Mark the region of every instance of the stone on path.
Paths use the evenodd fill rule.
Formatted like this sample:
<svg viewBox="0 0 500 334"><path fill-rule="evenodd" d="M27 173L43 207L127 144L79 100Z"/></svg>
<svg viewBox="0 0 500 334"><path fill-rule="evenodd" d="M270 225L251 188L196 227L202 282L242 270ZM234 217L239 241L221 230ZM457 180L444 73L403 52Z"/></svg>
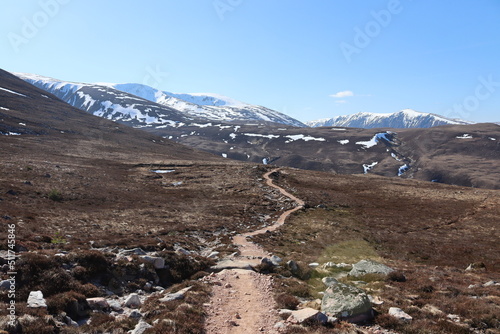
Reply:
<svg viewBox="0 0 500 334"><path fill-rule="evenodd" d="M210 268L212 272L219 272L226 269L238 269L249 270L253 270L253 268L248 262L235 260L231 260L227 259L228 260L223 260L219 262L215 265Z"/></svg>

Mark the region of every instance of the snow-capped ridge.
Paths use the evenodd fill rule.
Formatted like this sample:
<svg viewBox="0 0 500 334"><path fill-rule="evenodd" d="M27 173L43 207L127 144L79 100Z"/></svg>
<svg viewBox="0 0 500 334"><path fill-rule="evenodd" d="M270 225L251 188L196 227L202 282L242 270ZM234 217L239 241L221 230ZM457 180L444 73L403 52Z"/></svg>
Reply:
<svg viewBox="0 0 500 334"><path fill-rule="evenodd" d="M394 113L375 113L361 112L354 114L341 116L313 121L305 122L309 127L321 127L325 126L344 127L371 128L382 128L386 127L393 128L426 128L443 125L473 124L474 122L448 118L440 115L416 111L412 109L404 109Z"/></svg>

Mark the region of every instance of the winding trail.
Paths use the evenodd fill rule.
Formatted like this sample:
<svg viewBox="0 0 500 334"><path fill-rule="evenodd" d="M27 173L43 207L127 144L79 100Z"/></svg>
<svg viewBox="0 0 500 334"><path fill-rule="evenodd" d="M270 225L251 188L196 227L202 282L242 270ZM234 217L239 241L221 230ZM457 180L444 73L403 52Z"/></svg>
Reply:
<svg viewBox="0 0 500 334"><path fill-rule="evenodd" d="M231 269L222 271L210 277L213 287L211 303L207 304L205 310L207 314L206 327L206 334L279 333L273 326L280 320L275 309L275 304L272 292L272 278L255 272L251 270ZM297 203L295 207L282 213L273 225L254 231L233 237L233 243L240 249L240 254L232 260L236 263L245 263L254 266L259 264L261 259L270 256L262 248L247 239L249 237L275 230L284 224L287 217L294 212L303 208L304 202L272 182L270 175L280 169L276 168L262 175L267 185L276 189L283 195Z"/></svg>

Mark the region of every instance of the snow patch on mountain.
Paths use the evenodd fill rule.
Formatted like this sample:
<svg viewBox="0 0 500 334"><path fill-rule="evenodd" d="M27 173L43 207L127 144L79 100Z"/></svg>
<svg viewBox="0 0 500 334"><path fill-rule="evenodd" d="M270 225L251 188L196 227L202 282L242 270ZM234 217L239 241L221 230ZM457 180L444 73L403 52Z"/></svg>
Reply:
<svg viewBox="0 0 500 334"><path fill-rule="evenodd" d="M362 141L356 142L357 145L361 145L365 147L363 148L370 148L376 145L377 145L381 138L389 142L391 142L391 139L387 136L391 133L387 132L384 132L386 133L378 133L373 136L369 141Z"/></svg>

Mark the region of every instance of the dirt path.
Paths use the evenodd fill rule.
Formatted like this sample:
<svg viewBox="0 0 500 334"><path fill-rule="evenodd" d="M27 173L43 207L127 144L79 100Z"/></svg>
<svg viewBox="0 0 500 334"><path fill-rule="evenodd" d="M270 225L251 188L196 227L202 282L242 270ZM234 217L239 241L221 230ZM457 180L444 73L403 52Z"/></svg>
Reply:
<svg viewBox="0 0 500 334"><path fill-rule="evenodd" d="M213 287L212 298L210 304L206 306L207 317L206 326L206 334L272 333L279 333L273 326L280 320L274 307L275 303L272 294L272 278L249 270L231 269L233 270L224 270L217 274L210 276ZM244 261L256 266L260 262L260 258L270 256L262 248L247 240L248 237L274 230L283 225L289 215L303 207L304 202L273 183L269 175L280 169L275 169L263 174L268 186L278 189L282 194L296 202L297 206L283 213L273 225L265 228L233 237L233 243L239 247L240 255L236 257L234 261Z"/></svg>

